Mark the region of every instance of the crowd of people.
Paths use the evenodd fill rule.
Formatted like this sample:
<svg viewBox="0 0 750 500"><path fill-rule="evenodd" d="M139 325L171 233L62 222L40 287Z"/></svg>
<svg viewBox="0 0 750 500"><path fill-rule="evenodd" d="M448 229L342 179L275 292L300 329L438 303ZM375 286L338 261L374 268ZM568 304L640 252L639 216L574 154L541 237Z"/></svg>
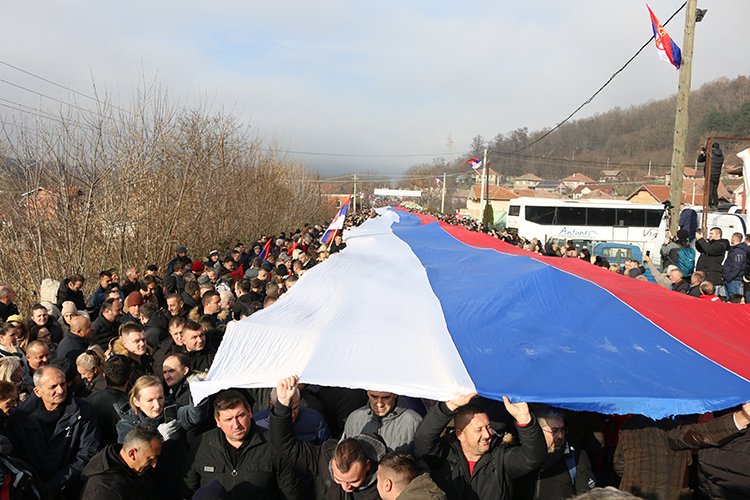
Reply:
<svg viewBox="0 0 750 500"><path fill-rule="evenodd" d="M607 258L599 255L593 256L587 247L580 248L572 242L561 244L553 240L543 242L535 238L529 239L507 229L487 228L479 222L452 214L435 216L439 219L450 224L459 225L471 231L485 232L498 239L537 254L552 257L578 258L617 273L643 281L649 281L647 269L656 283L671 290L705 300L750 304L750 234L734 233L726 240L720 227L711 227L707 234L697 226L697 216L695 211L683 206L680 219L680 229L673 236L668 230L660 250L660 265L656 267L650 255L644 255L641 261L634 258L625 259L622 265L609 262Z"/></svg>
<svg viewBox="0 0 750 500"><path fill-rule="evenodd" d="M347 248L340 232L328 244L320 243L323 227L308 225L292 232L260 237L249 246L238 243L223 256L214 249L199 259L190 258L186 246L176 246L174 256L162 265L102 270L86 296L87 279L78 273L42 284L41 301L25 311L19 310L12 286L0 285L0 498L93 499L277 498L282 499L520 499L618 498L675 499L700 491L706 498L747 498L750 494L747 427L750 422L750 404L709 415L655 421L637 416L622 417L570 411L524 402L490 401L471 393L443 403L378 391L304 385L292 374L268 389L226 389L198 403L191 398L189 382L208 373L227 326L272 305L315 265ZM347 216L347 225L357 225L377 214L366 210ZM484 230L478 224L449 219L475 230ZM572 250L549 249L573 258Z"/></svg>

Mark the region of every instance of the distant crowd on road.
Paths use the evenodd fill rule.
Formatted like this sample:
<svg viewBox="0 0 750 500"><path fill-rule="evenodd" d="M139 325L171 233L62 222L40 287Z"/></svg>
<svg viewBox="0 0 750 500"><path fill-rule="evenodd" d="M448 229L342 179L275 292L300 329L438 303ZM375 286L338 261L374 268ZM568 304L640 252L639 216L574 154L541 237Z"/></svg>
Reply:
<svg viewBox="0 0 750 500"><path fill-rule="evenodd" d="M656 266L649 255L645 255L642 262L635 259L626 259L622 266L609 262L607 258L599 255L593 256L588 248L579 248L571 242L561 245L555 241L542 242L535 238L527 239L505 228L501 229L489 228L471 219L454 215L435 215L439 219L450 224L464 227L472 231L485 232L498 239L537 254L552 257L579 258L592 264L626 276L648 282L647 268L656 283L671 290L705 300L738 303L750 303L750 234L733 233L729 240L723 237L722 228L712 227L706 235L697 225L697 216L694 210L683 208L680 219L680 228L674 236L668 230L660 251L660 267Z"/></svg>
<svg viewBox="0 0 750 500"><path fill-rule="evenodd" d="M320 242L324 227L310 225L285 233L261 236L249 245L238 243L225 254L212 250L201 258L190 258L186 246L178 246L168 263L101 271L90 294L84 295L87 278L79 274L44 281L39 303L20 311L12 286L0 284L0 500L9 499L384 499L516 499L687 498L693 491L703 498L750 498L749 436L750 404L706 415L654 421L638 416L616 416L570 411L526 402L492 401L470 394L445 402L418 399L383 391L304 385L292 374L268 389L227 389L197 404L191 396L189 381L206 376L229 324L263 310L273 315L273 304L330 255L346 251L346 242L339 233L327 245ZM578 258L577 250L520 241L505 231L492 234L536 252ZM348 228L377 215L373 210L348 215ZM479 224L446 218L474 230L484 230Z"/></svg>

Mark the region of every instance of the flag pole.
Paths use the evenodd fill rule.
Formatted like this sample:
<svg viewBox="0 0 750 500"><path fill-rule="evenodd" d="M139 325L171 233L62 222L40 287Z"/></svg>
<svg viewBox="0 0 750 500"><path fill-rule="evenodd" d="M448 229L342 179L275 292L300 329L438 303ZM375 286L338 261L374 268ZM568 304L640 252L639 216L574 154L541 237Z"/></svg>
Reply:
<svg viewBox="0 0 750 500"><path fill-rule="evenodd" d="M484 151L484 155L482 163L483 170L482 171L481 183L480 206L479 220L481 220L483 216L484 211L485 199L485 189L487 170L486 158L487 156L487 148L485 147Z"/></svg>
<svg viewBox="0 0 750 500"><path fill-rule="evenodd" d="M682 197L685 158L687 145L688 121L688 110L691 85L691 74L697 7L697 0L688 0L685 15L685 25L682 55L682 61L679 71L679 80L674 131L672 159L671 163L670 200L672 206L670 210L670 232L675 235L679 227L679 214Z"/></svg>
<svg viewBox="0 0 750 500"><path fill-rule="evenodd" d="M444 214L445 212L445 208L446 184L446 174L444 171L443 178L442 192L441 205L441 213Z"/></svg>

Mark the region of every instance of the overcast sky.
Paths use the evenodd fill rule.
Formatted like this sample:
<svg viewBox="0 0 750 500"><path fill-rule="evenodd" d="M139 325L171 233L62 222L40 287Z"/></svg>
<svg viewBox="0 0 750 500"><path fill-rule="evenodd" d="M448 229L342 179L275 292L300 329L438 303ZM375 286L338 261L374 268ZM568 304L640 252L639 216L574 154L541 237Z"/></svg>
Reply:
<svg viewBox="0 0 750 500"><path fill-rule="evenodd" d="M525 126L532 130L553 126L584 101L652 35L644 2L591 0L559 1L526 0L522 2L413 0L364 2L348 0L242 1L132 1L124 2L38 0L4 3L0 60L82 92L91 93L92 81L125 104L140 79L160 82L174 102L189 104L201 103L230 112L287 150L344 154L445 155L466 151L474 135L489 137ZM696 32L692 88L721 77L734 78L750 70L750 29L741 21L750 19L750 0L701 0L699 6L710 10ZM657 57L656 49L649 47L578 117L667 97L677 91L678 72ZM393 174L432 157L382 158L299 156L307 165L324 173L376 170ZM61 99L69 99L65 91L1 65L0 78ZM34 107L54 109L56 104L0 81L0 97ZM663 22L683 3L678 0L651 0L650 6ZM678 44L683 46L684 10L666 27ZM0 107L3 119L13 111Z"/></svg>

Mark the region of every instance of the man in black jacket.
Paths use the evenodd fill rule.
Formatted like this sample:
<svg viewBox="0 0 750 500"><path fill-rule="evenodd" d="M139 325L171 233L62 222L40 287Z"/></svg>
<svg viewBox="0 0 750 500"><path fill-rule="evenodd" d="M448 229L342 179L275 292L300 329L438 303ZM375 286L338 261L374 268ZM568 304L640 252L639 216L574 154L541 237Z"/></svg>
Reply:
<svg viewBox="0 0 750 500"><path fill-rule="evenodd" d="M86 351L89 347L92 334L92 326L88 319L82 316L76 316L71 319L70 326L70 331L63 334L63 338L58 347L54 364L61 367L66 373L68 380L72 380L76 374L76 361L79 355Z"/></svg>
<svg viewBox="0 0 750 500"><path fill-rule="evenodd" d="M6 431L13 445L13 454L30 465L38 482L36 486L43 491L42 497L47 499L68 498L77 498L80 491L80 474L83 468L99 449L99 434L92 407L84 401L69 397L64 372L55 366L42 366L34 375L34 394L28 396L10 416Z"/></svg>
<svg viewBox="0 0 750 500"><path fill-rule="evenodd" d="M329 439L321 445L300 441L294 437L291 404L298 389L299 376L292 376L281 380L277 386L277 401L271 411L270 418L271 441L274 449L283 459L290 463L298 470L307 471L313 478L315 486L315 497L320 500L338 499L375 500L380 498L377 489L377 465L386 453L386 447L382 442L370 436L358 435L341 440Z"/></svg>
<svg viewBox="0 0 750 500"><path fill-rule="evenodd" d="M77 309L82 311L86 309L86 302L82 290L85 280L83 276L79 274L74 274L61 283L57 293L57 305L60 310L62 310L62 304L66 301L72 301L75 305Z"/></svg>
<svg viewBox="0 0 750 500"><path fill-rule="evenodd" d="M163 439L159 432L151 424L139 423L127 434L122 445L116 443L107 445L104 449L95 455L82 471L82 477L85 483L80 500L123 500L127 499L146 500L158 498L149 469L154 468L161 452Z"/></svg>
<svg viewBox="0 0 750 500"><path fill-rule="evenodd" d="M104 390L92 392L85 400L95 409L100 433L100 441L102 445L117 443L117 433L116 426L120 419L119 410L128 404L128 387L130 383L132 370L130 362L124 355L113 355L104 363L103 370L106 386Z"/></svg>
<svg viewBox="0 0 750 500"><path fill-rule="evenodd" d="M503 397L506 410L515 420L521 446L507 449L495 435L488 416L483 409L470 403L475 394L468 394L451 401L438 404L427 414L417 430L414 445L415 455L431 467L436 484L444 491L449 499L511 499L511 481L536 469L542 464L546 456L546 444L540 427L525 402L511 403L507 397ZM440 438L450 419L454 419L455 431Z"/></svg>
<svg viewBox="0 0 750 500"><path fill-rule="evenodd" d="M514 484L514 500L559 500L587 492L595 487L595 483L589 459L586 452L573 447L566 439L566 429L564 417L562 413L552 408L541 405L533 410L541 428L547 445L547 456L541 467L517 480Z"/></svg>
<svg viewBox="0 0 750 500"><path fill-rule="evenodd" d="M713 142L710 155L709 198L708 203L710 208L715 209L718 207L718 188L720 181L722 169L724 162L724 156L722 151L718 142ZM709 154L703 146L697 160L700 163L704 163L704 169L708 154Z"/></svg>
<svg viewBox="0 0 750 500"><path fill-rule="evenodd" d="M119 333L119 325L118 320L122 314L122 310L123 304L121 299L114 298L110 298L105 300L101 307L101 311L99 315L92 324L92 331L91 344L96 344L104 350L108 348L109 341L113 338L117 337Z"/></svg>
<svg viewBox="0 0 750 500"><path fill-rule="evenodd" d="M706 279L718 287L724 284L722 275L723 269L723 263L726 254L730 246L728 240L722 238L722 230L717 227L712 227L709 232L709 237L707 240L703 234L703 230L696 231L696 239L695 246L700 255L696 264L696 270L706 272Z"/></svg>
<svg viewBox="0 0 750 500"><path fill-rule="evenodd" d="M182 339L185 352L190 362L190 369L196 372L207 372L212 364L216 351L209 346L206 341L206 332L202 325L193 321L187 321L183 327L182 332Z"/></svg>
<svg viewBox="0 0 750 500"><path fill-rule="evenodd" d="M727 291L727 298L736 300L744 296L743 279L747 266L747 259L750 248L744 241L745 236L741 233L737 232L732 234L731 241L731 247L723 264L723 268L722 273Z"/></svg>
<svg viewBox="0 0 750 500"><path fill-rule="evenodd" d="M299 483L295 471L275 455L265 430L253 424L251 406L242 394L235 390L227 390L217 396L214 405L214 417L218 428L201 435L193 445L186 461L187 469L184 479L187 494L216 480L224 487L230 499L250 498L257 499L295 499L300 496Z"/></svg>

